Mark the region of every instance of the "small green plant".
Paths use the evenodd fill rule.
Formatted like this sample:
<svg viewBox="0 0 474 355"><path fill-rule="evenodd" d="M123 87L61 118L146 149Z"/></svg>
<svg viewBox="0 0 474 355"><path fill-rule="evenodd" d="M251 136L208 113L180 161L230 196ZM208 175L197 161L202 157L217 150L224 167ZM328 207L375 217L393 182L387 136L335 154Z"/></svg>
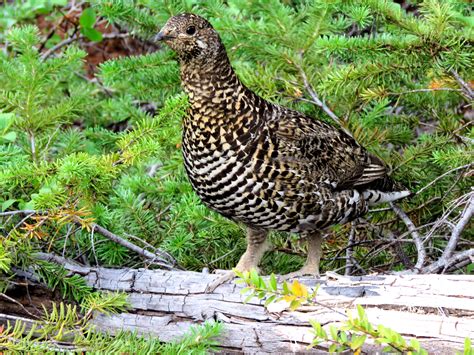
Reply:
<svg viewBox="0 0 474 355"><path fill-rule="evenodd" d="M413 338L408 343L399 333L382 325L373 326L369 321L364 309L361 305L357 305L357 317L353 317L350 311L348 314L348 320L344 322L341 326L337 328L333 325L329 325L329 335L321 324L313 320L310 321L314 331L315 337L311 345L316 346L323 342L327 342L331 344L329 347L329 352L343 352L351 349L355 354L360 354L368 336L377 344L384 345L383 352L396 352L412 354L429 354L426 350L422 348L418 340Z"/></svg>
<svg viewBox="0 0 474 355"><path fill-rule="evenodd" d="M464 346L463 355L473 355L474 353L474 349L472 347L472 343L471 339L466 337L465 339ZM460 354L459 352L458 354Z"/></svg>
<svg viewBox="0 0 474 355"><path fill-rule="evenodd" d="M14 114L10 113L1 113L0 111L0 143L10 143L15 141L17 137L16 131L10 130L14 122Z"/></svg>
<svg viewBox="0 0 474 355"><path fill-rule="evenodd" d="M97 20L95 10L89 7L84 10L81 15L79 21L81 29L81 33L90 40L96 42L100 42L103 38L102 33L94 28Z"/></svg>
<svg viewBox="0 0 474 355"><path fill-rule="evenodd" d="M193 353L202 354L216 349L217 344L216 337L222 332L222 324L215 322L207 322L198 326L191 327L188 333L175 342L164 344L158 338L146 337L130 332L122 331L113 336L96 330L95 326L90 323L91 315L95 312L117 313L123 309L126 294L114 293L105 293L93 297L88 304L88 308L85 316L81 315L76 306L68 305L61 303L53 305L50 311L45 310L44 315L41 319L30 324L20 320L12 324L8 323L6 327L0 325L0 351L7 350L14 352L32 352L36 353L68 351L73 352L126 353L134 353L139 349L141 353L153 354L158 353L177 354L184 353L188 354Z"/></svg>
<svg viewBox="0 0 474 355"><path fill-rule="evenodd" d="M311 302L315 299L317 292L317 287L313 292L309 293L307 287L296 280L295 280L290 284L285 281L284 280L281 287L278 286L276 277L272 272L267 283L254 269L248 272L241 272L234 270L235 274L241 279L236 281L238 283L243 283L248 285L240 291L243 294L248 294L244 302L246 303L255 297L261 300L265 299L264 305L267 306L275 302L284 301L288 302L291 310L297 309L300 305Z"/></svg>
<svg viewBox="0 0 474 355"><path fill-rule="evenodd" d="M342 352L350 350L356 354L360 354L367 338L371 338L376 344L384 345L383 352L406 352L412 354L427 354L426 350L422 348L418 340L412 338L408 343L399 333L382 325L376 326L370 323L363 307L357 304L357 317L353 317L352 313L348 311L347 320L339 327L329 325L329 335L321 324L314 320L310 321L315 335L311 347L315 347L323 342L330 343L329 352ZM275 302L283 301L288 302L290 310L295 310L303 304L315 305L320 303L316 301L318 286L313 292L308 291L308 287L296 280L290 284L285 281L279 287L275 275L271 274L267 282L254 270L247 272L234 271L240 279L236 282L247 285L241 290L241 294L248 294L244 302L248 302L255 297L261 300L265 300L266 307Z"/></svg>

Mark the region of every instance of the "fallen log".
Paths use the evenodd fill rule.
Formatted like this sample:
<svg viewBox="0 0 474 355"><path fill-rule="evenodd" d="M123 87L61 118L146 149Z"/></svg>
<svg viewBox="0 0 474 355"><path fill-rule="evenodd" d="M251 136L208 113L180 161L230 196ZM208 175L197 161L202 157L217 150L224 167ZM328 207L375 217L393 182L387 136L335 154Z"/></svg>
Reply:
<svg viewBox="0 0 474 355"><path fill-rule="evenodd" d="M326 326L344 321L342 313L358 304L365 306L369 319L375 324L382 324L395 330L406 336L414 336L425 339L424 344L429 348L452 350L454 348L461 348L465 337L474 338L474 276L433 275L414 275L347 277L328 278L317 281L313 278L301 278L300 282L310 287L321 281L317 301L331 308L321 306L303 307L296 311L282 310L270 313L257 299L245 304L240 291L243 286L233 283L223 284L211 294L205 294L206 287L215 279L215 275L190 272L147 270L118 270L102 269L92 269L86 276L88 283L98 289L129 292L133 312L110 316L99 315L94 321L98 328L112 332L122 329L136 330L142 333L158 335L164 342L174 339L195 323L210 319L224 322L226 331L220 342L224 348L253 352L271 352L306 351L313 337L309 320L314 319Z"/></svg>
<svg viewBox="0 0 474 355"><path fill-rule="evenodd" d="M243 286L232 283L223 284L212 293L205 293L206 287L218 276L194 272L135 269L75 268L95 289L127 292L132 309L127 313L112 315L96 314L92 321L99 329L113 334L122 329L155 336L166 342L179 338L190 326L208 320L223 322L225 331L219 340L223 350L241 352L303 352L324 350L324 345L317 349L307 349L314 336L309 322L312 318L326 327L340 324L346 319L345 314L348 309L354 309L357 304L364 305L370 322L391 328L406 337L417 337L425 348L434 353L453 353L453 349L462 349L465 337L474 338L474 277L462 275L379 275L359 277L348 277L332 274L322 279L300 278L300 282L310 287L321 284L316 299L321 305L301 307L296 311L275 307L266 309L261 301L255 299L243 304L244 297L239 293Z"/></svg>

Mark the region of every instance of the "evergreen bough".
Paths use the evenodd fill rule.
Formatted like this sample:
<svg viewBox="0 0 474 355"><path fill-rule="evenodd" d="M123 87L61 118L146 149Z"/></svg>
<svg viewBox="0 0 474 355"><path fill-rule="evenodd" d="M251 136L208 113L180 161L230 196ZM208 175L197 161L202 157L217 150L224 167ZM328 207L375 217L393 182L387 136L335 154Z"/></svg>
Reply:
<svg viewBox="0 0 474 355"><path fill-rule="evenodd" d="M167 250L186 270L229 269L245 248L243 229L202 206L185 178L180 151L180 122L187 109L187 99L180 89L178 67L172 51L160 48L147 54L114 59L102 63L92 77L85 70L87 39L81 38L66 44L60 42L74 37L80 28L71 26L61 35L35 26L35 17L44 13L51 22L62 20L71 8L64 0L41 1L35 6L4 3L0 19L0 206L2 211L33 210L53 216L42 219L20 215L0 217L0 280L5 290L16 269L34 270L45 284L60 289L65 296L80 302L92 292L79 280L64 278L64 270L34 256L40 250L101 265L141 266L141 259L116 243L57 217L63 212L81 211L81 218L90 218L122 238ZM423 237L429 263L442 255L454 226L472 201L473 138L472 105L473 19L468 2L432 0L406 2L408 10L390 0L244 1L207 1L92 0L83 6L92 9L99 22L105 19L112 31L128 32L145 46L169 17L184 10L206 16L221 35L235 69L245 85L266 99L344 127L371 152L383 158L392 168L394 176L416 194L401 205ZM388 208L382 208L365 217L370 221L335 228L328 234L323 268L342 269L348 260L339 251L346 246L352 228L357 238L352 257L358 262L354 273L376 270L403 270L416 262L416 248L409 239L406 225ZM274 248L264 260L264 270L285 273L300 268L305 253L293 235L272 234ZM456 250L472 249L473 228L465 228ZM465 272L473 269L464 262L458 267ZM59 48L46 56L45 52L60 44ZM110 128L125 123L125 129Z"/></svg>

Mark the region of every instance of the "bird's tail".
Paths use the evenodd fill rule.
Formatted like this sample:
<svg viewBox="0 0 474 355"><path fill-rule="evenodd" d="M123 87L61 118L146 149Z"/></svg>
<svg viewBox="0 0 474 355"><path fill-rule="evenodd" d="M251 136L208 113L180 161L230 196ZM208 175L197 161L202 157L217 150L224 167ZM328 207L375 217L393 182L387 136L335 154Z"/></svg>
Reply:
<svg viewBox="0 0 474 355"><path fill-rule="evenodd" d="M391 202L410 196L412 193L406 187L387 176L378 186L371 186L367 189L363 191L363 196L370 206L376 205L387 202Z"/></svg>
<svg viewBox="0 0 474 355"><path fill-rule="evenodd" d="M368 202L369 206L377 205L383 203L387 202L391 202L410 196L411 192L408 190L400 191L386 192L375 190L367 190L363 192L365 200Z"/></svg>

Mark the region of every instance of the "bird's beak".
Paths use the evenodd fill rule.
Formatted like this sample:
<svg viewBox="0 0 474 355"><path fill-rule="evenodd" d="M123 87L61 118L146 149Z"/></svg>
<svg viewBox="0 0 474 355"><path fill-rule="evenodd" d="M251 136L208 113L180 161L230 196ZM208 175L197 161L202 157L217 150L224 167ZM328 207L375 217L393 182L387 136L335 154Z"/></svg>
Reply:
<svg viewBox="0 0 474 355"><path fill-rule="evenodd" d="M170 34L167 30L163 29L154 37L153 36L153 40L156 42L165 41L174 38L174 37L170 35Z"/></svg>
<svg viewBox="0 0 474 355"><path fill-rule="evenodd" d="M153 39L154 39L154 41L158 42L164 40L165 35L164 34L161 30Z"/></svg>

